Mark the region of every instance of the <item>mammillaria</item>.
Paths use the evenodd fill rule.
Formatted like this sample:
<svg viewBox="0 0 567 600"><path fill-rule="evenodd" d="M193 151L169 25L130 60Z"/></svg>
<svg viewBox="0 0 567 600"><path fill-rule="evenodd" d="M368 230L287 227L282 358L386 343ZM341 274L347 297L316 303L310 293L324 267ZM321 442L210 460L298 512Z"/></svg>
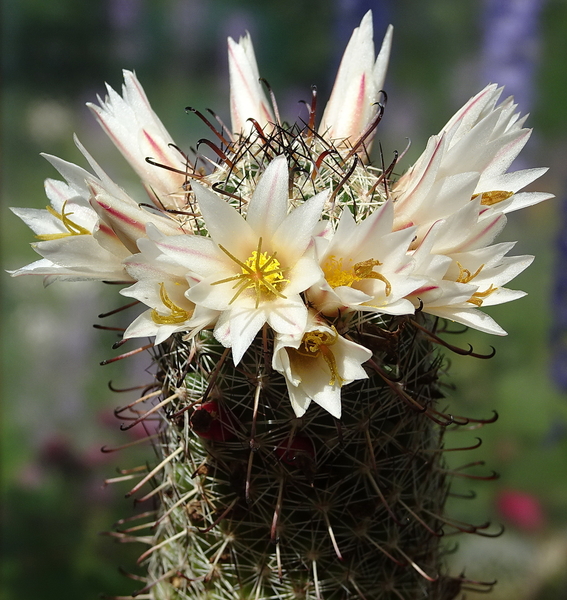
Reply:
<svg viewBox="0 0 567 600"><path fill-rule="evenodd" d="M93 172L48 156L66 181L47 180L48 209L13 209L35 232L40 260L12 273L42 275L47 280L95 280L125 284L120 293L147 307L124 331L124 339L153 337L154 384L141 395L156 400L150 409L135 401L117 412L137 424L152 415L162 416L155 445L159 458L131 493L149 484L160 504L141 540L150 546L139 558L148 571L138 598L436 598L450 600L463 585L484 585L444 574L439 539L443 532L478 532L487 526L466 525L443 514L450 476L443 459L443 431L476 422L438 408L446 365L437 345L456 349L438 336L448 320L498 336L506 333L482 308L520 298L524 293L503 287L532 262L532 256L507 257L514 244L494 241L506 223L506 213L550 198L549 194L520 191L546 170L507 171L530 136L511 98L498 103L503 90L491 84L470 100L428 144L419 160L398 178L397 158L378 169L368 159L385 106L384 83L392 35L390 28L376 58L370 12L354 32L341 63L333 92L318 125L314 89L307 119L292 125L282 123L258 80L258 70L250 37L229 41L232 131L209 123L214 159L190 158L175 143L153 111L135 74L125 71L122 96L109 87L108 97L90 109L139 176L151 199L135 199L113 182L77 141Z"/></svg>

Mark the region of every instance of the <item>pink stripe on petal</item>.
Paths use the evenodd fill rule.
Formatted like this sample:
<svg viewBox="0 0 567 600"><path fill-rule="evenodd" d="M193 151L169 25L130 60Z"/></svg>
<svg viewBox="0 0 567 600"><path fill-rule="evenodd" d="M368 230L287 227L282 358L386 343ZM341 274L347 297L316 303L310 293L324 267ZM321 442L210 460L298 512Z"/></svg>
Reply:
<svg viewBox="0 0 567 600"><path fill-rule="evenodd" d="M144 129L142 132L144 137L156 154L156 156L151 157L155 159L157 158L161 160L166 163L170 158L163 150L163 145L158 144L150 134Z"/></svg>
<svg viewBox="0 0 567 600"><path fill-rule="evenodd" d="M468 239L465 243L458 246L454 249L454 252L460 251L462 252L466 248L474 247L476 243L482 240L496 227L502 225L502 219L506 219L503 214L499 214L491 220L488 218L484 219L491 222L483 228L473 237ZM498 233L498 229L494 234L493 237ZM487 245L484 240L482 245Z"/></svg>
<svg viewBox="0 0 567 600"><path fill-rule="evenodd" d="M118 221L129 225L141 231L145 234L145 224L136 219L129 217L123 212L120 211L101 201L95 199L95 201L100 206L110 215Z"/></svg>

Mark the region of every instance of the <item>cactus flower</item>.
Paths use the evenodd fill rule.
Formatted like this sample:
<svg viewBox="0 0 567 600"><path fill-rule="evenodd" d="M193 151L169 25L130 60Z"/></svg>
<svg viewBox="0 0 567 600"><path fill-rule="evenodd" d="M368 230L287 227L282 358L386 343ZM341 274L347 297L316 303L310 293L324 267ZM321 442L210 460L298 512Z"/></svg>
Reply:
<svg viewBox="0 0 567 600"><path fill-rule="evenodd" d="M332 140L339 146L343 144L351 145L363 134L378 112L378 104L386 75L393 33L393 27L389 27L383 41L379 54L375 58L373 35L372 14L369 10L362 20L360 26L355 29L342 58L330 98L325 108L318 132L328 139ZM366 148L371 148L368 142Z"/></svg>
<svg viewBox="0 0 567 600"><path fill-rule="evenodd" d="M230 81L230 102L232 130L235 135L248 135L253 127L251 119L255 120L262 129L270 130L270 124L275 122L275 118L262 86L250 35L247 34L237 42L229 37L228 42L229 69Z"/></svg>
<svg viewBox="0 0 567 600"><path fill-rule="evenodd" d="M305 331L300 336L280 335L276 336L273 359L273 368L284 375L291 403L296 416L301 417L306 411L312 400L338 419L341 415L340 399L342 386L356 380L368 378L362 365L373 355L368 349L339 335L335 327L330 327L311 311Z"/></svg>
<svg viewBox="0 0 567 600"><path fill-rule="evenodd" d="M106 99L98 98L99 104L87 103L100 124L113 142L136 172L146 188L151 199L165 208L177 208L183 204L183 185L186 181L186 160L176 146L173 139L151 107L144 91L134 72L123 70L124 83L121 96L107 84L107 95ZM157 168L146 159L162 164L168 168Z"/></svg>

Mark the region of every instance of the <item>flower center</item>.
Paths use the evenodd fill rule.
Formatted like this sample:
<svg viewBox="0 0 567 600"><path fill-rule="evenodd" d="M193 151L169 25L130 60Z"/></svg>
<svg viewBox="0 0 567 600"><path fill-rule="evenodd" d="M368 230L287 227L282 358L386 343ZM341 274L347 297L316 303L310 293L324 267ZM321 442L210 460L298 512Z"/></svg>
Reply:
<svg viewBox="0 0 567 600"><path fill-rule="evenodd" d="M353 283L366 279L376 279L382 281L386 285L385 292L386 296L391 295L391 284L385 276L373 270L374 266L382 266L381 262L375 259L370 259L356 263L353 266L343 267L343 258L337 259L334 255L330 255L324 265L323 270L327 281L331 287L347 286L351 287Z"/></svg>
<svg viewBox="0 0 567 600"><path fill-rule="evenodd" d="M314 358L318 358L322 357L329 369L331 374L329 385L333 386L336 385L342 386L344 381L339 374L335 358L330 346L334 345L338 338L338 334L333 326L332 332L321 330L316 330L305 333L302 339L300 346L294 351L302 357Z"/></svg>
<svg viewBox="0 0 567 600"><path fill-rule="evenodd" d="M217 281L211 284L216 285L232 281L236 282L233 288L236 292L229 304L233 303L245 290L252 289L255 295L255 307L258 308L260 302L265 300L272 301L275 297L286 298L279 290L290 281L284 277L285 270L277 258L277 251L272 254L262 251L262 238L259 238L258 246L247 259L243 262L234 256L225 248L219 244L219 248L241 268L241 273L232 277Z"/></svg>
<svg viewBox="0 0 567 600"><path fill-rule="evenodd" d="M175 304L169 297L165 288L165 284L160 282L160 298L163 304L169 309L170 313L169 315L160 315L156 309L152 309L151 316L152 320L157 324L172 325L182 323L189 319L193 315Z"/></svg>
<svg viewBox="0 0 567 600"><path fill-rule="evenodd" d="M515 192L503 191L489 191L478 194L474 194L471 198L472 201L480 196L480 201L481 205L487 206L491 206L495 204L499 203L507 199L512 196Z"/></svg>
<svg viewBox="0 0 567 600"><path fill-rule="evenodd" d="M50 206L46 207L47 211L53 216L60 220L68 231L66 232L47 234L42 234L36 235L36 238L42 241L54 240L76 235L89 235L92 233L85 228L77 224L68 217L74 213L70 212L65 212L67 201L65 201L62 208L61 213L59 213Z"/></svg>

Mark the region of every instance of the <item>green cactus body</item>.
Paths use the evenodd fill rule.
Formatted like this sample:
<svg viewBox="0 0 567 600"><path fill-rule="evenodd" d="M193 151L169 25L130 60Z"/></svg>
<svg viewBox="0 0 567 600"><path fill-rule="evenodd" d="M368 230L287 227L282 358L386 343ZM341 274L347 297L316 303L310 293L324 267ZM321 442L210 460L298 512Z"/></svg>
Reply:
<svg viewBox="0 0 567 600"><path fill-rule="evenodd" d="M428 597L438 575L440 523L435 516L441 514L447 490L439 452L440 431L427 416L409 405L409 398L418 398L424 408L433 407L438 367L427 340L409 327L406 331L391 334L396 351L415 359L392 388L376 373L362 383L353 383L342 395L345 416L340 422L315 405L299 420L290 408L283 376L267 369L263 341L259 338L237 370L227 359L213 377L211 373L222 359L223 350L209 334L203 334L184 383L187 397L170 405L173 417L161 435L160 450L165 458L182 449L164 468L161 481L168 484L160 493L162 518L154 540L156 550L148 556L151 579L158 582L153 593L155 598L355 598ZM189 355L190 347L176 340L159 360L160 368ZM370 335L387 324L362 323L359 335ZM210 391L202 404L183 410L202 398L207 387ZM405 323L388 322L389 326L404 328ZM408 394L406 402L399 395Z"/></svg>

